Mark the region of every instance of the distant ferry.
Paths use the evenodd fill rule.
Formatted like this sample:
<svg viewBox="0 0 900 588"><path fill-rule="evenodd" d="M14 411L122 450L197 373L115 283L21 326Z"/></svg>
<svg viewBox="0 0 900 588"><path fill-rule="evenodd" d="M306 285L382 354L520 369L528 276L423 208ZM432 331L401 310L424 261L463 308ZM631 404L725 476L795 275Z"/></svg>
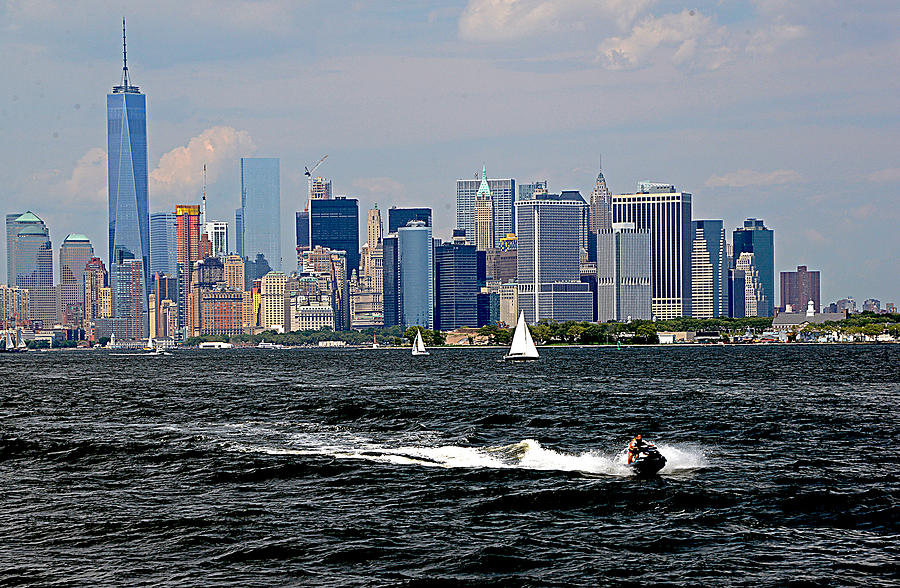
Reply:
<svg viewBox="0 0 900 588"><path fill-rule="evenodd" d="M269 342L261 341L257 346L258 349L285 349L284 345Z"/></svg>
<svg viewBox="0 0 900 588"><path fill-rule="evenodd" d="M232 343L213 341L206 342L202 342L198 345L200 349L230 349L234 347Z"/></svg>

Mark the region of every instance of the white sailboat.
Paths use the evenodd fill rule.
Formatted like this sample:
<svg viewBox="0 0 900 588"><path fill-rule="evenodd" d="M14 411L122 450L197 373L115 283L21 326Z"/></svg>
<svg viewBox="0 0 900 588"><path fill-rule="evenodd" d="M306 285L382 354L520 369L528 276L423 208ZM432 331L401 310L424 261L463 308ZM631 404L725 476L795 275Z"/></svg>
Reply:
<svg viewBox="0 0 900 588"><path fill-rule="evenodd" d="M13 343L12 338L9 332L7 332L5 338L5 343L4 352L15 352L16 350Z"/></svg>
<svg viewBox="0 0 900 588"><path fill-rule="evenodd" d="M504 360L523 360L538 359L539 355L525 320L524 311L520 314L510 347L509 353L504 356Z"/></svg>
<svg viewBox="0 0 900 588"><path fill-rule="evenodd" d="M421 330L417 330L417 334L412 350L412 356L424 355L426 356L431 354L426 350L423 339L422 340Z"/></svg>
<svg viewBox="0 0 900 588"><path fill-rule="evenodd" d="M21 329L17 329L16 334L16 348L22 350L26 349L27 345L24 340Z"/></svg>

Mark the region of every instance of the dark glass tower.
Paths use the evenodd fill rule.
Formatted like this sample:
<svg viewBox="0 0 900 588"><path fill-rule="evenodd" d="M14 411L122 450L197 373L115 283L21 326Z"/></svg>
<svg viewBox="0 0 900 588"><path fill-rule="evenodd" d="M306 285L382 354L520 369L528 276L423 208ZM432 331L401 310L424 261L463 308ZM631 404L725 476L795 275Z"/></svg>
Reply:
<svg viewBox="0 0 900 588"><path fill-rule="evenodd" d="M348 278L353 271L358 271L359 265L359 208L357 199L339 196L332 199L309 199L309 229L310 247L322 246L335 250L342 250L346 252ZM302 234L298 228L298 246L303 246L300 242Z"/></svg>
<svg viewBox="0 0 900 588"><path fill-rule="evenodd" d="M764 220L751 218L744 221L743 226L736 229L733 233L733 258L737 259L743 252L753 253L755 264L766 299L765 305L758 310L760 316L774 316L775 289L774 266L774 254L773 231L765 227Z"/></svg>
<svg viewBox="0 0 900 588"><path fill-rule="evenodd" d="M123 73L122 84L113 87L112 93L107 95L108 167L109 260L112 265L119 258L131 258L142 261L144 277L142 286L145 310L150 257L146 112L146 98L137 86L130 84L125 50L125 32L123 19Z"/></svg>
<svg viewBox="0 0 900 588"><path fill-rule="evenodd" d="M255 259L258 254L262 255L271 268L280 270L282 262L281 253L280 188L280 160L276 158L241 158L242 201L241 218L241 231L238 237L244 257L251 260Z"/></svg>
<svg viewBox="0 0 900 588"><path fill-rule="evenodd" d="M411 221L423 221L427 227L432 227L432 208L407 208L391 207L388 211L388 233L396 233L400 227L404 227Z"/></svg>
<svg viewBox="0 0 900 588"><path fill-rule="evenodd" d="M478 288L476 254L476 246L457 243L444 243L435 247L435 293L436 305L435 328L442 330L452 330L462 327L477 327L478 317L476 299Z"/></svg>

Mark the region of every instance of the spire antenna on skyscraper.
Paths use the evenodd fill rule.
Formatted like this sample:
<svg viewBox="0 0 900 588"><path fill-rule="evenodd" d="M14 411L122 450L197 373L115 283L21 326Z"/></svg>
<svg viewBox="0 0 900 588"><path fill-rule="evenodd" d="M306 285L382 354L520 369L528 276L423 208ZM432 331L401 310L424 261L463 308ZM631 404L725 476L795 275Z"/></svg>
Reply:
<svg viewBox="0 0 900 588"><path fill-rule="evenodd" d="M128 75L127 60L126 30L125 23L125 19L123 16L123 85L126 89L129 85Z"/></svg>

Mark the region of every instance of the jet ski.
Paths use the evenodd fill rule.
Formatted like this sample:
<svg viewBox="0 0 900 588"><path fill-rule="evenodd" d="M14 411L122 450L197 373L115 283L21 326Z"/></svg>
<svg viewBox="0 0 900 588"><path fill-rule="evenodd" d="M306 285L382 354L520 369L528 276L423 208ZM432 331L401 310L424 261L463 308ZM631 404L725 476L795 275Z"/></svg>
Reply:
<svg viewBox="0 0 900 588"><path fill-rule="evenodd" d="M653 444L646 444L641 449L637 456L629 465L638 476L652 476L661 470L666 465L666 459Z"/></svg>

